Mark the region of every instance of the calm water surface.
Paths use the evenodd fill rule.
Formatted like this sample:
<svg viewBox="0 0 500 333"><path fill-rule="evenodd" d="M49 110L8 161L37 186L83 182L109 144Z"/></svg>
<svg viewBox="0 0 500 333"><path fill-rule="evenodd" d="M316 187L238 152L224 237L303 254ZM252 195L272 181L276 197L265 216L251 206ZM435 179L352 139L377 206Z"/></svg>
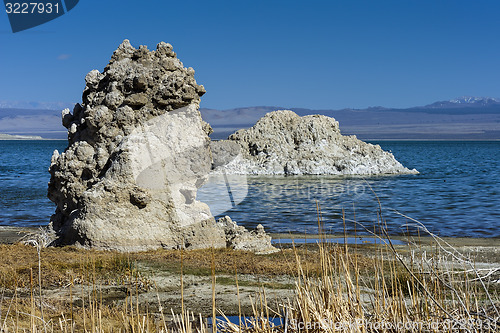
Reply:
<svg viewBox="0 0 500 333"><path fill-rule="evenodd" d="M247 197L234 208L224 213L217 211L218 215L228 215L243 225L253 227L261 222L270 232L317 232L317 203L319 204L322 218L327 231L338 233L343 231L342 213L346 219L346 230L361 232L366 228L372 230L377 221L378 197L382 206L382 215L387 224L390 235L401 234L407 230L405 224L410 221L395 213L396 210L425 224L429 230L443 236L500 237L500 142L445 142L385 141L378 142L384 149L392 151L396 158L406 166L420 171L419 175L359 177L307 176L279 177L259 176L247 177L248 191ZM55 207L46 197L50 158L54 149L64 150L66 141L0 141L0 225L33 226L47 224Z"/></svg>
<svg viewBox="0 0 500 333"><path fill-rule="evenodd" d="M280 177L248 177L249 187L247 199L225 214L250 228L260 223L273 232L317 232L317 215L316 201L319 205L323 222L328 232L343 233L342 213L346 220L346 229L350 232L373 228L377 223L378 198L383 208L382 215L391 234L404 234L407 230L406 225L412 221L398 215L397 211L421 222L431 231L443 236L500 237L500 142L475 142L383 141L378 143L386 150L390 150L403 165L421 171L418 175L358 177L306 176ZM410 232L415 233L416 228L408 228Z"/></svg>
<svg viewBox="0 0 500 333"><path fill-rule="evenodd" d="M55 211L55 206L47 198L47 184L50 178L48 171L52 154L55 148L61 151L67 146L67 141L13 141L8 140L0 142L0 225L21 226L34 226L47 224L50 216Z"/></svg>

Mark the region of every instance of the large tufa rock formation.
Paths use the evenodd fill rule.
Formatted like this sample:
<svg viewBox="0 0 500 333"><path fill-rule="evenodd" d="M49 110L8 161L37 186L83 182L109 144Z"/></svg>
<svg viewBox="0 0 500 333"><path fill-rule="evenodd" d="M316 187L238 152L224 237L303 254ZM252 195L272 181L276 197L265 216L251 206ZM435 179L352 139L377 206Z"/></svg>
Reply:
<svg viewBox="0 0 500 333"><path fill-rule="evenodd" d="M240 130L229 136L229 139L211 143L214 157L214 173L241 174L258 174L293 175L308 174L357 175L400 174L417 173L416 169L410 170L399 163L391 153L383 151L379 146L366 143L353 136L343 136L340 131L338 122L333 118L321 115L310 115L301 117L291 111L283 110L268 113L257 122L252 128Z"/></svg>
<svg viewBox="0 0 500 333"><path fill-rule="evenodd" d="M224 228L216 223L207 205L196 200L197 189L203 184L212 164L207 124L202 121L198 110L200 98L206 90L195 82L193 68L186 68L176 57L170 44L160 43L155 51L149 51L144 45L135 50L126 39L117 49L102 73L94 69L85 77L86 85L83 94L83 103L76 105L72 113L67 109L63 111L63 124L68 130L68 148L62 153L54 152L50 168L51 178L47 195L57 206L55 214L51 218L51 224L58 236L58 244L78 244L88 247L129 251L153 249L158 247L177 248L226 247Z"/></svg>

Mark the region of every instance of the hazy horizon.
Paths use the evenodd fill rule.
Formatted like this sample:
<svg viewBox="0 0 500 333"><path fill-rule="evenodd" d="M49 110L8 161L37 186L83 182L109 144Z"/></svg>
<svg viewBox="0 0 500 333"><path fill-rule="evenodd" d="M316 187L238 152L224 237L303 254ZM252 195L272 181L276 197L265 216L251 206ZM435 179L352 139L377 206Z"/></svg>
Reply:
<svg viewBox="0 0 500 333"><path fill-rule="evenodd" d="M474 100L470 102L459 100L451 102L437 101L428 106L418 106L408 109L392 109L380 108L331 110L315 110L291 107L287 108L271 106L246 107L223 110L200 108L203 119L209 123L214 130L211 139L223 139L238 129L251 127L262 117L267 113L279 109L291 109L301 116L312 114L321 114L335 118L339 123L343 134L356 135L361 139L427 140L431 139L450 140L500 140L500 100ZM61 109L30 109L8 108L0 100L0 133L15 135L36 135L52 139L63 139L67 137L66 130L61 123Z"/></svg>

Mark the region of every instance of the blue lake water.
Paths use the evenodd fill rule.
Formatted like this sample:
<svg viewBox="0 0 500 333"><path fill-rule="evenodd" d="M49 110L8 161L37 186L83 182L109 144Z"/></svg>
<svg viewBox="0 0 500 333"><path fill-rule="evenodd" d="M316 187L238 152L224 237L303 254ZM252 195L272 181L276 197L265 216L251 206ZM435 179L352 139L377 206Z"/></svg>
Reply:
<svg viewBox="0 0 500 333"><path fill-rule="evenodd" d="M52 154L55 148L62 152L67 145L67 141L0 141L0 225L17 226L35 226L47 224L56 207L47 198L47 185L50 178L48 171Z"/></svg>
<svg viewBox="0 0 500 333"><path fill-rule="evenodd" d="M421 222L431 231L443 236L463 237L500 237L500 142L482 142L382 141L376 143L393 152L397 159L406 166L421 171L418 175L358 177L308 176L278 177L260 176L247 176L248 192L246 198L235 207L224 213L216 212L219 216L228 215L244 226L254 227L261 222L269 232L299 232L316 233L318 217L316 204L318 203L325 230L334 233L342 233L344 229L343 213L345 217L345 227L348 232L366 233L365 228L372 230L377 223L378 204L376 194L382 206L382 216L391 235L398 235L407 232L406 222L412 222L397 214L394 209ZM50 159L54 149L63 150L66 145L66 141L0 141L0 225L21 226L34 226L47 224L55 206L46 198ZM410 232L415 233L415 229L408 227Z"/></svg>

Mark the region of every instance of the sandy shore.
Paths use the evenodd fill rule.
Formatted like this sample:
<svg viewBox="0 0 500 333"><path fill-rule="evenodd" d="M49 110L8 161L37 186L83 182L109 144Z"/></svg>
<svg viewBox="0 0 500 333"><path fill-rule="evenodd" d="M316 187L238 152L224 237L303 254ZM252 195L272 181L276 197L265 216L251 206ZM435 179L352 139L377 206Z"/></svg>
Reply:
<svg viewBox="0 0 500 333"><path fill-rule="evenodd" d="M240 304L244 313L250 313L251 309L250 297L254 299L260 291L265 291L269 303L293 297L294 278L292 274L267 269L262 271L238 273L239 287L239 299L235 282L235 276L232 272L220 271L216 273L217 282L216 289L217 307L229 315L235 315ZM181 295L181 280L178 267L180 263L164 262L150 257L169 252L154 251L128 256L135 262L135 267L148 282L157 287L140 290L138 296L139 303L154 312L158 307L159 298L163 307L179 311ZM500 266L500 238L446 238L442 239L465 255L471 258L479 268L494 268ZM207 315L211 314L212 278L210 271L196 271L191 268L184 271L183 282L185 306L193 311ZM281 244L274 244L285 250L272 256L247 255L243 260L258 261L269 260L269 266L281 264L286 261L293 261L293 254L289 240L293 238L298 248L313 253L318 249L314 241L319 235L289 234L272 234L273 239L287 241ZM356 240L356 242L348 242L348 247L368 259L374 256L383 245L373 243L374 237L347 235L347 238ZM126 300L130 287L122 285L111 284L99 286L105 303L121 304ZM436 248L433 239L429 237L414 238L410 240L406 237L394 236L395 246L400 253L404 254L409 252L408 241L416 243L418 247L432 253ZM0 244L14 244L26 235L37 230L36 228L0 227ZM68 301L70 290L67 285L45 288L44 295L47 301ZM83 302L76 295L87 292L91 285L80 283L73 286L73 303ZM58 253L64 254L70 250L62 248L47 250L46 254L42 253L42 260L51 260L49 254L58 259ZM342 242L345 236L333 235L325 235L329 240ZM113 252L95 252L91 255L116 256ZM229 250L219 260L233 260ZM32 253L32 265L36 268L36 251ZM209 249L203 254L209 259ZM299 243L305 240L312 240L312 242ZM8 251L9 245L2 250ZM85 251L74 249L70 251Z"/></svg>
<svg viewBox="0 0 500 333"><path fill-rule="evenodd" d="M443 240L455 247L500 247L500 238L470 238L464 237L458 238L448 237L444 237ZM0 244L12 244L18 241L27 234L35 232L39 229L35 227L20 227L0 226ZM310 239L318 239L319 236L315 234L299 234L277 233L271 233L271 235L274 240L285 239L293 239L297 240ZM430 237L411 237L410 239L406 236L391 236L391 239L403 242L411 241L420 243L424 245L429 245L433 243L433 239ZM363 239L374 239L375 237L363 235L338 235L326 234L321 236L330 239L335 239L342 241L345 237L353 239L354 238L359 238L361 245Z"/></svg>
<svg viewBox="0 0 500 333"><path fill-rule="evenodd" d="M4 226L0 226L0 244L13 244L17 242L25 236L30 233L37 232L38 228L15 227Z"/></svg>
<svg viewBox="0 0 500 333"><path fill-rule="evenodd" d="M451 245L459 247L462 246L485 246L500 247L500 238L472 238L462 237L460 238L448 237L441 238ZM309 234L296 234L276 233L271 234L273 239L287 239L291 238L298 239L317 239L319 235ZM406 236L389 236L394 240L402 241L403 242L407 242L408 240L428 245L432 243L433 241L432 237L410 237L410 239ZM326 234L322 236L329 239L337 239L341 240L346 236L342 235L332 235ZM364 235L362 236L358 235L356 236L347 234L346 237L351 238L375 238L373 237Z"/></svg>
<svg viewBox="0 0 500 333"><path fill-rule="evenodd" d="M463 253L473 254L478 263L500 263L500 238L457 238L445 237L441 239L451 246ZM326 234L321 236L331 242L343 243L346 238L348 246L353 246L358 248L362 251L364 249L368 250L374 246L380 246L381 242L377 237L362 235L334 235ZM278 247L287 248L292 246L292 240L298 245L302 245L306 243L310 246L315 244L319 239L319 235L309 234L298 234L272 233L273 244ZM14 227L0 226L0 244L14 244L30 233L36 232L39 228L31 227ZM394 245L403 252L408 242L425 246L431 247L435 245L435 240L431 237L419 237L391 236Z"/></svg>

